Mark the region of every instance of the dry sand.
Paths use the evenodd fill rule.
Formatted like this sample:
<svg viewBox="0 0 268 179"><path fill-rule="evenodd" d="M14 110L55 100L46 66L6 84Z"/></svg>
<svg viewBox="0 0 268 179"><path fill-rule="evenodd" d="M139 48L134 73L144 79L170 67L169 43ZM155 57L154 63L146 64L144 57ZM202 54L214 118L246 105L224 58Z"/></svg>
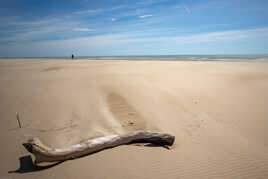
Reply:
<svg viewBox="0 0 268 179"><path fill-rule="evenodd" d="M92 178L110 178L114 179L141 178L268 178L268 63L262 62L207 62L119 61L21 60L0 60L0 143L1 147L0 158L1 163L0 172L0 179L19 178L35 179L62 178L67 179ZM37 171L31 167L27 157L28 153L21 144L30 137L37 136L48 145L55 147L62 147L77 143L87 139L112 134L121 134L137 130L147 130L165 132L176 136L176 143L170 150L160 147L154 147L131 145L121 146L103 151L75 160L67 161L49 169ZM22 129L18 128L16 113L18 113L22 123ZM20 156L23 164L20 169Z"/></svg>

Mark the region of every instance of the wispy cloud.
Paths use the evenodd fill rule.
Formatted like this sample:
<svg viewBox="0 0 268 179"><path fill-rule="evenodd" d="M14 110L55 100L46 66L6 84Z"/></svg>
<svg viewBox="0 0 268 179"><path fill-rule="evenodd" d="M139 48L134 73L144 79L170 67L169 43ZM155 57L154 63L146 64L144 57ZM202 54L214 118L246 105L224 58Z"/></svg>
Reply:
<svg viewBox="0 0 268 179"><path fill-rule="evenodd" d="M188 35L175 35L166 37L164 36L159 37L155 38L153 37L149 37L148 38L149 34L146 35L141 38L138 38L136 37L131 40L146 42L151 42L168 43L172 42L174 44L178 43L180 44L197 43L201 43L222 42L231 42L241 40L246 40L260 38L268 38L268 27L264 28L249 29L241 30L235 30L223 31L204 33L200 33ZM132 37L131 35L130 38Z"/></svg>
<svg viewBox="0 0 268 179"><path fill-rule="evenodd" d="M150 14L146 15L142 15L138 17L140 18L146 18L154 16Z"/></svg>
<svg viewBox="0 0 268 179"><path fill-rule="evenodd" d="M185 11L189 14L191 14L191 10L186 6L184 6Z"/></svg>
<svg viewBox="0 0 268 179"><path fill-rule="evenodd" d="M9 22L6 22L4 26L0 22L0 33L5 33L3 32L8 31L8 34L0 38L0 43L12 42L12 43L16 42L17 43L24 43L28 41L44 40L48 39L57 38L57 39L66 37L74 32L74 30L81 31L88 31L91 29L76 28L79 27L81 22L77 22L74 20L70 20L66 21L66 19L62 18L63 19L57 18L51 18L43 19L38 21L36 20L32 20L22 21L21 19L17 18Z"/></svg>
<svg viewBox="0 0 268 179"><path fill-rule="evenodd" d="M33 21L22 21L18 19L14 20L10 22L8 22L9 25L13 25L26 26L35 26L46 25L56 23L58 23L60 20L56 18L52 18L50 19L35 20Z"/></svg>
<svg viewBox="0 0 268 179"><path fill-rule="evenodd" d="M143 5L151 5L164 2L169 0L148 0L144 1L146 0L139 2L136 4Z"/></svg>
<svg viewBox="0 0 268 179"><path fill-rule="evenodd" d="M79 11L78 11L73 14L88 15L93 15L102 13L109 12L125 8L129 7L126 5L118 5L120 6L116 6L109 8L103 8L91 9Z"/></svg>
<svg viewBox="0 0 268 179"><path fill-rule="evenodd" d="M97 8L99 9L92 9L81 11L75 12L75 14L93 14L100 13L105 11L105 9Z"/></svg>
<svg viewBox="0 0 268 179"><path fill-rule="evenodd" d="M200 33L189 35L158 36L157 37L158 32L156 32L155 37L151 36L153 32L139 32L135 31L126 33L119 33L103 35L99 35L88 37L82 37L64 40L55 40L40 42L30 42L23 44L13 44L13 48L17 49L20 53L16 53L22 55L29 54L29 56L45 56L50 53L57 55L63 54L67 54L73 51L80 55L89 55L87 54L96 55L124 55L121 47L124 45L124 52L131 53L135 51L138 52L142 52L146 44L149 49L152 43L159 46L152 46L157 51L159 47L171 47L173 54L178 47L193 46L201 44L199 43L214 44L219 42L224 43L243 42L243 40L254 42L258 42L258 39L268 39L268 27L262 28L242 30L236 30L224 31L205 33ZM7 49L12 49L12 43L9 48L8 45L3 46L2 47L0 43L0 53L5 54ZM191 51L192 54L197 52ZM186 51L188 49L182 49Z"/></svg>
<svg viewBox="0 0 268 179"><path fill-rule="evenodd" d="M33 17L28 14L15 11L8 13L4 13L0 18L0 43L3 47L6 44L14 44L18 45L29 44L45 47L51 50L53 50L48 46L54 44L56 49L60 43L63 51L71 49L74 44L84 49L86 54L86 49L89 45L93 49L92 53L94 54L97 48L110 46L105 50L118 48L119 53L123 46L131 46L135 49L139 49L141 44L148 44L149 48L156 48L160 45L166 44L166 48L173 48L185 45L206 48L207 45L224 43L239 42L242 49L245 41L251 45L251 40L257 42L257 38L260 43L267 44L264 40L268 38L268 28L262 28L252 29L252 27L267 27L265 19L268 14L261 10L268 3L264 4L254 2L238 3L242 0L234 1L230 0L224 1L219 0L191 2L164 0L143 0L131 1L113 2L114 5L98 3L88 0L84 0L83 5L83 9L75 7L66 6L66 13L51 11L43 12L41 8L35 11ZM245 12L254 8L253 14ZM216 14L218 18L206 18ZM233 30L239 27L243 27L243 30ZM140 46L133 46L138 42ZM230 44L230 48L237 46ZM168 1L168 3L163 3L164 1Z"/></svg>
<svg viewBox="0 0 268 179"><path fill-rule="evenodd" d="M93 31L93 29L85 28L74 28L73 31L82 32L89 32Z"/></svg>
<svg viewBox="0 0 268 179"><path fill-rule="evenodd" d="M177 5L179 6L175 6L175 10L176 9L184 10L186 13L191 14L191 11L189 7L185 5Z"/></svg>

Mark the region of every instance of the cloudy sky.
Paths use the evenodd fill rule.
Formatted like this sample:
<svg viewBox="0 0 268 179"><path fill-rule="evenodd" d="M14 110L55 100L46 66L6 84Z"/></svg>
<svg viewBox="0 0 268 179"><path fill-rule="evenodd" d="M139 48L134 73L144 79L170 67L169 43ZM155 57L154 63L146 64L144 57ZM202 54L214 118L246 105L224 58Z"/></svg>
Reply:
<svg viewBox="0 0 268 179"><path fill-rule="evenodd" d="M37 57L68 56L73 53L78 56L100 56L123 55L169 55L192 54L268 54L268 0L79 0L1 0L0 13L0 57Z"/></svg>

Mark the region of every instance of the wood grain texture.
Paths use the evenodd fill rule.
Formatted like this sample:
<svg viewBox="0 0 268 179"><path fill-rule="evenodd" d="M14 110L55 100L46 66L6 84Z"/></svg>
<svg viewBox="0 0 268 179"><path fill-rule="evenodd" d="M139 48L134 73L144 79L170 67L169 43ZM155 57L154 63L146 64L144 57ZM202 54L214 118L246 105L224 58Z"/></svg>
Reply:
<svg viewBox="0 0 268 179"><path fill-rule="evenodd" d="M139 142L147 143L151 143L161 145L165 145L172 146L176 137L168 134L152 132L135 132L125 135L112 135L103 137L95 138L97 139L88 140L82 143L73 145L72 146L60 149L54 149L49 147L45 145L37 138L33 138L29 139L26 143L23 143L23 146L31 153L35 156L35 165L43 162L55 162L78 158L89 154L103 150L103 149L115 147L121 145L133 143L141 143Z"/></svg>

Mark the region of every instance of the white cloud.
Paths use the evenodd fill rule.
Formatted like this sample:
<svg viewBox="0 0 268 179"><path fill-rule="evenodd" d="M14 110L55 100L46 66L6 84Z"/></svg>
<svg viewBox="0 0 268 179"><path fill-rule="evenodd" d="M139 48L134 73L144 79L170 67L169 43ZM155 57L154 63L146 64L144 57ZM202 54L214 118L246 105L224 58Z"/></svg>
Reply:
<svg viewBox="0 0 268 179"><path fill-rule="evenodd" d="M85 28L74 28L73 31L82 32L89 32L93 31L93 29Z"/></svg>
<svg viewBox="0 0 268 179"><path fill-rule="evenodd" d="M102 8L92 9L80 11L74 13L74 14L78 14L83 15L83 14L92 15L98 14L106 12L109 12L117 10L124 8L128 8L127 7L126 5L118 5L120 6L116 6L109 8Z"/></svg>
<svg viewBox="0 0 268 179"><path fill-rule="evenodd" d="M130 34L128 40L132 40L142 42L149 42L164 43L168 43L172 42L174 44L190 44L203 43L224 42L231 42L235 41L244 40L268 38L268 27L264 28L260 28L243 30L217 31L219 32L217 32L199 33L190 35L175 35L166 37L159 34L156 38L152 37L147 37L152 34L151 33L147 34L144 34L144 36L132 36Z"/></svg>
<svg viewBox="0 0 268 179"><path fill-rule="evenodd" d="M75 14L93 14L100 13L104 11L104 9L99 8L97 9L91 9L83 11L76 12Z"/></svg>
<svg viewBox="0 0 268 179"><path fill-rule="evenodd" d="M60 22L60 20L56 18L51 18L53 19L46 19L35 21L21 21L17 20L9 22L8 24L13 25L29 26L36 26L47 25Z"/></svg>
<svg viewBox="0 0 268 179"><path fill-rule="evenodd" d="M9 42L23 43L26 41L38 40L42 40L53 37L58 37L65 38L73 34L72 30L89 31L89 29L76 29L76 27L83 26L80 22L72 20L66 21L66 19L54 18L44 19L37 21L38 20L30 21L22 21L18 18L15 19L15 20L5 23L5 26L8 26L8 34L2 37L0 37L0 43ZM2 25L4 24L0 24L0 32L1 32L5 31L1 29ZM19 26L15 28L14 28L13 25Z"/></svg>
<svg viewBox="0 0 268 179"><path fill-rule="evenodd" d="M154 16L150 14L146 15L142 15L138 17L140 18L146 18Z"/></svg>
<svg viewBox="0 0 268 179"><path fill-rule="evenodd" d="M155 42L160 43L187 44L198 43L221 42L225 41L229 42L246 39L245 40L261 38L268 38L268 27L264 28L241 30L235 30L214 32L193 34L191 35L184 35L164 36L157 32L155 33L150 31L146 32L140 31L136 31L121 33L108 34L104 35L100 35L88 37L82 37L65 40L55 40L43 42L38 42L38 44L64 44L73 44L73 42L79 42L78 44L86 46L92 44L90 45L98 47L107 46L120 45L129 43L140 42L148 43ZM155 37L151 37L152 33L153 35L159 34L159 35ZM36 42L28 42L33 44Z"/></svg>
<svg viewBox="0 0 268 179"><path fill-rule="evenodd" d="M113 21L113 22L117 20L116 18L112 18L111 21Z"/></svg>

